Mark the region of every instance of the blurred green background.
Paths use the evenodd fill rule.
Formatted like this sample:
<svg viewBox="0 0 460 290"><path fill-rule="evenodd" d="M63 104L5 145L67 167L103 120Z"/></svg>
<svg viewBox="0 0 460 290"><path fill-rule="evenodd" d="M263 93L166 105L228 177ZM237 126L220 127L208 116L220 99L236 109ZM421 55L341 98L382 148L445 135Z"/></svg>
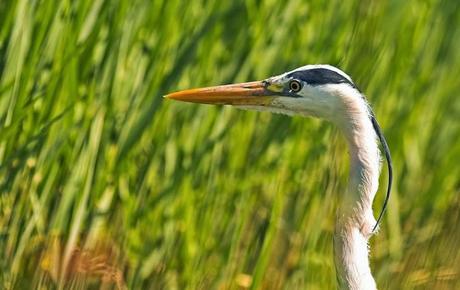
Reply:
<svg viewBox="0 0 460 290"><path fill-rule="evenodd" d="M277 1L273 0L219 1L40 0L0 0L0 289L334 289L336 285L331 246L337 199L346 186L348 159L345 142L335 127L319 120L165 101L162 95L179 89L261 79L307 64L330 63L349 73L368 98L385 133L392 152L396 174L393 193L379 233L371 239L371 265L380 289L460 289L460 80L460 2L455 0L385 1ZM387 174L384 168L374 209L377 216L383 200Z"/></svg>

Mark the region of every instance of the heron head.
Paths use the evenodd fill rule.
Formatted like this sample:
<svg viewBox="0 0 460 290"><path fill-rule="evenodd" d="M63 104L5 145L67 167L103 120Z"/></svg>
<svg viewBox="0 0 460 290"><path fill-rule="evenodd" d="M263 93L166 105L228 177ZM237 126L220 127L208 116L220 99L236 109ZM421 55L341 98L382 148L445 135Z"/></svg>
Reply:
<svg viewBox="0 0 460 290"><path fill-rule="evenodd" d="M372 231L376 229L386 207L390 195L392 178L392 168L390 152L388 146L379 126L370 108L360 92L349 76L339 69L329 65L307 65L289 72L260 81L186 90L168 94L166 98L189 102L211 104L232 105L240 108L254 110L295 115L314 116L331 121L340 127L352 141L356 142L353 128L365 124L372 126L375 133L381 142L388 162L389 176L389 185L382 210Z"/></svg>
<svg viewBox="0 0 460 290"><path fill-rule="evenodd" d="M212 104L232 105L240 108L254 110L295 115L313 116L336 121L339 111L343 109L347 98L354 98L361 95L349 76L340 70L330 65L307 65L285 73L260 81L219 86L186 90L173 93L165 96L167 98L189 102Z"/></svg>

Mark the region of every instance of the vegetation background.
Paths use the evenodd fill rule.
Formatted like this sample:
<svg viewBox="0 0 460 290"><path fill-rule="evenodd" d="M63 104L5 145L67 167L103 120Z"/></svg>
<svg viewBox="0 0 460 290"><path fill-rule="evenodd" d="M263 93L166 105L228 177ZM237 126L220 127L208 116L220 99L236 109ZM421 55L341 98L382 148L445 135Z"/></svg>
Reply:
<svg viewBox="0 0 460 290"><path fill-rule="evenodd" d="M393 194L379 234L371 239L372 268L380 289L460 289L460 95L460 1L453 0L385 1L256 0L236 1L126 0L0 0L0 289L334 289L336 285L332 254L332 237L337 199L346 184L348 160L344 139L331 124L317 120L166 101L161 96L179 89L261 79L310 63L327 63L339 66L351 75L372 104L392 150L396 175ZM374 214L380 210L387 181L384 169Z"/></svg>

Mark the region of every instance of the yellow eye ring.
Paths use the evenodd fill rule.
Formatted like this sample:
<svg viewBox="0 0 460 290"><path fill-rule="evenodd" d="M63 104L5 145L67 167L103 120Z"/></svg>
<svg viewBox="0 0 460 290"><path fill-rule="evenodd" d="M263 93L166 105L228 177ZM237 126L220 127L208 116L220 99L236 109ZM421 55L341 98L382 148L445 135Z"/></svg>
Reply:
<svg viewBox="0 0 460 290"><path fill-rule="evenodd" d="M299 92L302 88L302 83L301 85L300 81L294 79L289 82L289 87L290 91L294 92L295 93Z"/></svg>

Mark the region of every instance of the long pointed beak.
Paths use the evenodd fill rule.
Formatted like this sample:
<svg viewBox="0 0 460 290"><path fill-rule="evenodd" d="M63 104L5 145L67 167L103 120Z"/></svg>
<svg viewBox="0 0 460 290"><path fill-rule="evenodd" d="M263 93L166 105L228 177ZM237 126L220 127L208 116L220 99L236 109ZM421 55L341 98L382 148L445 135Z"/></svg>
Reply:
<svg viewBox="0 0 460 290"><path fill-rule="evenodd" d="M250 82L218 86L192 89L174 92L163 97L180 101L197 103L210 104L233 105L269 105L273 98L273 93L266 89L265 83L262 81L253 81L255 82Z"/></svg>

